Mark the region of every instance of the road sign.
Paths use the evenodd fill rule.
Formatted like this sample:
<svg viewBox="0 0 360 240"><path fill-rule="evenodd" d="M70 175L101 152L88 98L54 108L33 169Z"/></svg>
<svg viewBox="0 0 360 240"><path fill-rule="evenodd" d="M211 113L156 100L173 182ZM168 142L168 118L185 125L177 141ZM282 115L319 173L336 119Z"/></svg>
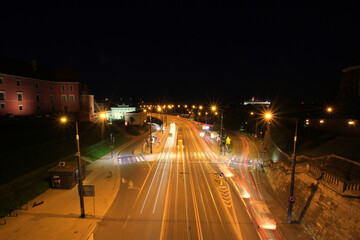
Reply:
<svg viewBox="0 0 360 240"><path fill-rule="evenodd" d="M289 199L289 203L295 203L295 198L292 196L290 196Z"/></svg>
<svg viewBox="0 0 360 240"><path fill-rule="evenodd" d="M85 185L81 186L83 187L83 196L86 197L90 197L90 196L94 197L95 195L95 189L94 185Z"/></svg>
<svg viewBox="0 0 360 240"><path fill-rule="evenodd" d="M228 136L226 139L226 144L228 144L229 145L231 140L230 139Z"/></svg>
<svg viewBox="0 0 360 240"><path fill-rule="evenodd" d="M220 173L219 175L222 179L224 177L224 173Z"/></svg>

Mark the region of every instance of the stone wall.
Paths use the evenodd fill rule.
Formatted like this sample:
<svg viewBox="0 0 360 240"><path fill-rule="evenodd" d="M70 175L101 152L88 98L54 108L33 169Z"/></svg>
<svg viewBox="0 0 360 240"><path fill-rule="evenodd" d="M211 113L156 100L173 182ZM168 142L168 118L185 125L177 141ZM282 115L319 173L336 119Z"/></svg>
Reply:
<svg viewBox="0 0 360 240"><path fill-rule="evenodd" d="M293 207L293 211L292 220L302 224L315 239L360 239L360 191L358 183L348 182L333 175L325 172L320 168L313 166L305 162L300 163L296 167L294 196L296 201ZM272 187L278 194L282 200L284 206L288 206L288 200L289 194L291 173L289 164L283 162L270 163L266 171L269 181Z"/></svg>

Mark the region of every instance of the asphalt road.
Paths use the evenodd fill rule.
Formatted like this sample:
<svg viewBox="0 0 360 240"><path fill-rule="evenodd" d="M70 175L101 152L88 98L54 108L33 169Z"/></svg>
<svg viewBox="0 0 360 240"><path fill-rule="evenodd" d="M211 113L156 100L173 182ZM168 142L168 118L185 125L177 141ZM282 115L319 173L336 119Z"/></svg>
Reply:
<svg viewBox="0 0 360 240"><path fill-rule="evenodd" d="M119 154L127 157L119 162L121 183L118 195L106 216L100 223L94 233L94 239L212 239L260 239L257 225L250 219L248 210L244 201L234 189L229 181L220 179L218 166L219 158L199 135L198 130L189 122L169 117L168 124L173 123L173 130L176 125L177 132L166 139L163 149L152 162L130 162L132 158L128 156L136 146L132 145ZM177 146L177 133L180 129L184 146Z"/></svg>

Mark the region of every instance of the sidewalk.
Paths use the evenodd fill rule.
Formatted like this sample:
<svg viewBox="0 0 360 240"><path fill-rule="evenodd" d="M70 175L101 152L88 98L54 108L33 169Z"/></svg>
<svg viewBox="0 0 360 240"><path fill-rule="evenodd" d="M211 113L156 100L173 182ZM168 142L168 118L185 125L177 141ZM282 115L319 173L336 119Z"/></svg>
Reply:
<svg viewBox="0 0 360 240"><path fill-rule="evenodd" d="M84 185L95 185L95 197L84 197L85 218L80 218L80 203L77 186L70 190L56 189L50 189L27 204L29 210L16 210L17 217L6 217L6 225L0 225L0 239L13 240L25 239L28 240L48 239L75 240L91 239L90 234L97 224L106 213L116 196L118 192L120 185L119 169L116 157L118 152L143 136L135 137L125 144L113 151L113 158L110 157L110 153L99 159L87 167L86 172L86 177L84 181ZM43 201L44 203L32 208L35 199L37 203Z"/></svg>

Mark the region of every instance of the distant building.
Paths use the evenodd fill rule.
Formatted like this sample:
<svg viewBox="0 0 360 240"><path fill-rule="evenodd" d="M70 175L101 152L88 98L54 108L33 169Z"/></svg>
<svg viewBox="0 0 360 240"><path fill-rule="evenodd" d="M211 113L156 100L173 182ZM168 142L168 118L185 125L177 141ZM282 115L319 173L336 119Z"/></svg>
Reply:
<svg viewBox="0 0 360 240"><path fill-rule="evenodd" d="M85 84L81 82L79 77L73 69L55 69L40 67L37 66L35 60L28 64L6 59L0 59L0 115L12 115L17 116L50 114L60 112L79 113L83 120L93 120L94 112L94 96L87 93Z"/></svg>
<svg viewBox="0 0 360 240"><path fill-rule="evenodd" d="M356 65L358 66L353 66L343 69L344 74L342 78L336 98L337 106L337 111L341 111L341 113L346 117L350 117L354 116L359 117L360 107L360 65Z"/></svg>
<svg viewBox="0 0 360 240"><path fill-rule="evenodd" d="M127 113L136 111L136 107L130 107L129 105L121 104L123 105L119 105L116 107L111 107L111 113L109 117L113 120L116 120L125 119L125 114Z"/></svg>
<svg viewBox="0 0 360 240"><path fill-rule="evenodd" d="M266 105L264 106L269 107L271 103L269 100L262 101L256 100L255 99L253 96L252 99L247 101L244 101L244 105Z"/></svg>
<svg viewBox="0 0 360 240"><path fill-rule="evenodd" d="M147 118L147 114L144 112L140 110L139 111L129 112L125 114L125 123L126 121L128 125L140 125L140 126L144 124L145 123Z"/></svg>

